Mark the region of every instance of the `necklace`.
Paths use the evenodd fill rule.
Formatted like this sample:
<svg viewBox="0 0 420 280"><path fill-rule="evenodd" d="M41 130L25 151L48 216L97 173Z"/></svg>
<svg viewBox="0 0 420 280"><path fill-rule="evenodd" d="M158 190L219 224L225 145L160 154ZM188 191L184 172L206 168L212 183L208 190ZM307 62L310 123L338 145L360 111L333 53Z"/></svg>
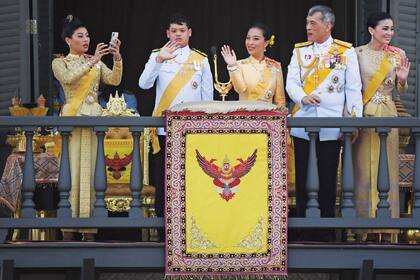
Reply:
<svg viewBox="0 0 420 280"><path fill-rule="evenodd" d="M381 50L375 50L368 44L366 48L367 56L368 60L375 65L380 65L381 61L382 61L383 57L385 54L385 52Z"/></svg>

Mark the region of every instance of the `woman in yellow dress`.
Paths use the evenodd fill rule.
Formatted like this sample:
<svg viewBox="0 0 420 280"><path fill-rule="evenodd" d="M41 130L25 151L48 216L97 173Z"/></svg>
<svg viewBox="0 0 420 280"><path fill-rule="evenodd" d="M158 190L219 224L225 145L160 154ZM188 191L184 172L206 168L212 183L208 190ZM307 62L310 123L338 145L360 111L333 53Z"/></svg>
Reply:
<svg viewBox="0 0 420 280"><path fill-rule="evenodd" d="M392 92L395 87L399 95L407 91L407 80L410 64L403 50L389 45L394 33L393 20L389 14L381 12L371 15L368 20L368 30L372 37L371 42L355 49L358 57L363 87L364 117L397 117L397 112L395 104L392 99ZM354 156L355 184L355 200L357 217L371 218L376 216L377 205L379 201L377 186L377 180L380 144L378 135L373 128L361 130L353 148ZM390 185L389 196L388 200L390 204L392 218L399 218L399 194L398 183L399 179L398 156L399 145L398 134L398 129L392 129L388 136L387 145Z"/></svg>
<svg viewBox="0 0 420 280"><path fill-rule="evenodd" d="M64 90L66 100L62 110L62 116L99 116L103 113L98 101L97 93L100 82L111 85L119 85L122 77L122 58L119 50L121 42L117 39L109 45L102 43L97 44L94 56L86 54L89 48L90 38L87 28L80 20L70 15L63 20L62 37L69 47L69 54L65 57L53 59L52 67L55 78L60 82ZM72 183L70 195L70 200L73 217L90 217L92 214L94 198L93 179L95 165L97 140L91 128L74 128L69 143L69 150L71 170L71 179ZM65 229L63 233L63 240L74 240L74 232L82 232L85 240L93 240L97 229ZM111 71L100 59L109 53L113 54L113 68Z"/></svg>
<svg viewBox="0 0 420 280"><path fill-rule="evenodd" d="M246 38L245 43L246 48L250 56L247 58L238 61L234 50L227 45L223 45L221 53L227 65L227 68L235 90L239 95L239 100L260 100L273 103L278 106L284 106L285 102L284 85L281 64L278 62L265 56L266 48L274 44L274 37L267 26L261 23L257 23L249 28Z"/></svg>

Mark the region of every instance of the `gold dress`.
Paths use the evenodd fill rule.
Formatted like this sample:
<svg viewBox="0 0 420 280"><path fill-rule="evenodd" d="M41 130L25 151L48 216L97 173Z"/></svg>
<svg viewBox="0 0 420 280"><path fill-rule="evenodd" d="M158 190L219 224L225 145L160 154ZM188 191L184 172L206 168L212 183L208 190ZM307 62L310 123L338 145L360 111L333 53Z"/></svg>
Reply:
<svg viewBox="0 0 420 280"><path fill-rule="evenodd" d="M237 64L238 69L234 71L228 71L234 88L239 95L239 100L258 100L273 103L278 106L285 106L285 99L284 84L281 63L267 57L263 60L261 62L251 56L249 57L238 61ZM294 188L295 182L294 153L289 151L288 156L288 186ZM291 145L291 138L288 138L288 145Z"/></svg>
<svg viewBox="0 0 420 280"><path fill-rule="evenodd" d="M98 102L97 94L100 82L111 85L119 85L122 77L122 60L114 62L112 71L101 61L91 68L86 57L82 55L81 56L70 54L65 57L53 59L52 66L54 75L63 87L65 94L66 102L62 110L62 116L100 116L102 113L102 109ZM96 155L97 140L91 128L74 128L71 135L69 145L69 152L71 172L71 185L70 200L73 217L91 217L95 198L93 184ZM95 233L96 229L79 229L80 232ZM78 231L74 229L68 229L65 231Z"/></svg>
<svg viewBox="0 0 420 280"><path fill-rule="evenodd" d="M402 50L392 47L395 52L389 53L385 51L376 51L368 47L368 45L364 45L355 49L358 57L363 87L364 109L364 117L397 117L397 112L395 104L392 98L392 91L396 87L399 94L403 93L407 89L407 85L401 86L397 81L395 70L396 65L401 58L406 56ZM377 205L379 201L377 187L378 165L379 161L380 143L379 137L373 128L369 128L360 130L359 135L353 147L355 179L355 198L356 212L358 217L371 218L376 216ZM389 199L391 214L393 218L399 218L399 171L398 160L399 146L398 129L395 128L389 133L387 141L387 150L390 182ZM379 77L377 86L371 86L372 81ZM385 62L389 64L387 68L383 66ZM380 76L379 72L383 72Z"/></svg>
<svg viewBox="0 0 420 280"><path fill-rule="evenodd" d="M237 64L238 68L236 71L228 71L235 90L239 95L239 100L260 100L272 103L278 106L285 106L285 97L283 79L281 64L274 60L267 58L260 62L251 56L243 60L239 60Z"/></svg>

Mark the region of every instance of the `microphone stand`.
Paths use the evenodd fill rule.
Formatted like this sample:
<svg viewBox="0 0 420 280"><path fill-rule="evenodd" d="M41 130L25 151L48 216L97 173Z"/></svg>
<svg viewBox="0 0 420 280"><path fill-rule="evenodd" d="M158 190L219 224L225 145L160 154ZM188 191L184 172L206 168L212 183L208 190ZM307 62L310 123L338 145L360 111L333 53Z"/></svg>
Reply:
<svg viewBox="0 0 420 280"><path fill-rule="evenodd" d="M225 101L225 98L229 92L232 88L231 78L228 82L220 82L218 78L217 57L216 51L215 48L212 48L213 55L214 71L215 80L214 85L215 88L219 93L222 98L222 101Z"/></svg>

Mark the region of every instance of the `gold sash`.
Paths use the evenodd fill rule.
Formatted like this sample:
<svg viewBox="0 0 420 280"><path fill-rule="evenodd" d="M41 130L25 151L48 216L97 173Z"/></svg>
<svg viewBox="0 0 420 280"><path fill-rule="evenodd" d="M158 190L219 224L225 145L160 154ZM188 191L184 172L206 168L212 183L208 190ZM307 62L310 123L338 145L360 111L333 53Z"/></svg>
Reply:
<svg viewBox="0 0 420 280"><path fill-rule="evenodd" d="M307 71L303 76L304 82L303 89L306 95L310 95L326 78L330 74L332 70L331 68L318 68L319 62L319 58L315 57L313 63L311 63ZM334 44L333 44L328 53L333 54L340 55L344 53L347 49L346 47ZM293 116L300 108L296 103L292 113ZM298 62L301 60L299 52L297 52L298 56ZM314 68L315 70L308 77L308 73L313 70ZM345 64L345 60L341 62ZM299 65L302 66L300 61Z"/></svg>
<svg viewBox="0 0 420 280"><path fill-rule="evenodd" d="M66 116L76 116L81 105L87 96L90 91L92 83L92 82L97 74L96 66L95 68L94 66L91 70L80 79L78 88L75 90L75 94L65 105L65 111L63 115Z"/></svg>
<svg viewBox="0 0 420 280"><path fill-rule="evenodd" d="M371 79L364 92L363 93L363 104L366 105L370 100L377 90L382 83L389 72L392 66L392 64L389 60L389 54L385 53L380 64Z"/></svg>
<svg viewBox="0 0 420 280"><path fill-rule="evenodd" d="M262 78L259 82L250 93L251 98L252 97L255 97L255 99L259 99L261 97L259 97L262 91L264 93L267 91L271 84L273 76L273 72L271 67L267 64L262 74Z"/></svg>
<svg viewBox="0 0 420 280"><path fill-rule="evenodd" d="M180 69L175 75L168 85L163 93L159 103L155 111L153 112L152 116L161 116L163 111L169 108L175 98L182 89L188 82L196 72L197 70L191 66L194 61L201 61L203 57L202 55L192 50L187 60ZM157 134L156 128L151 128L150 132L153 154L160 152L160 147L158 139Z"/></svg>

